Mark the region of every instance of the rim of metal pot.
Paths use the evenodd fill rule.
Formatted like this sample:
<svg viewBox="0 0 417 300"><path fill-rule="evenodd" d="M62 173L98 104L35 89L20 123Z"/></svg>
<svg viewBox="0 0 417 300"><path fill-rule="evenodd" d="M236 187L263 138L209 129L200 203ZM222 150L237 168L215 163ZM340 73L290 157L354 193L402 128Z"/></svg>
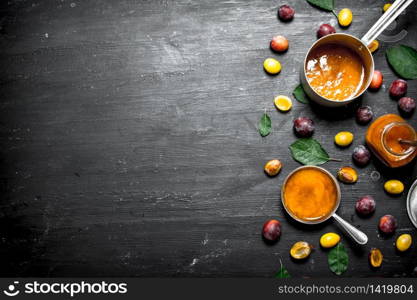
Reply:
<svg viewBox="0 0 417 300"><path fill-rule="evenodd" d="M409 189L407 196L407 210L408 216L413 225L417 228L417 220L413 218L413 217L411 213L411 196L413 192L413 191L417 189L417 178L413 183Z"/></svg>

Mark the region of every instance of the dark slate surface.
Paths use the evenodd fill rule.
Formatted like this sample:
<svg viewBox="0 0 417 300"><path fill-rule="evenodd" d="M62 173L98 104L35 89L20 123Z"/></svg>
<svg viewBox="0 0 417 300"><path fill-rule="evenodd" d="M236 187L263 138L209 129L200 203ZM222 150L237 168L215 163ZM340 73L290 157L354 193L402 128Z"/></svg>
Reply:
<svg viewBox="0 0 417 300"><path fill-rule="evenodd" d="M312 228L289 221L280 204L280 185L287 174L299 165L290 157L288 145L296 139L292 132L292 120L299 116L311 116L316 123L316 137L331 155L343 159L342 163L330 162L323 165L334 174L341 165L349 165L353 147L363 143L365 127L357 125L351 114L344 111L330 112L296 102L291 112L282 115L273 108L272 98L279 93L289 95L298 82L299 68L306 51L315 40L315 31L322 22L337 23L333 15L313 8L304 1L286 1L297 9L296 17L291 23L281 23L276 16L279 1L250 1L170 0L146 1L121 0L85 1L50 0L46 1L1 1L0 8L0 134L1 143L0 276L248 276L271 277L278 269L280 259L294 277L316 277L335 276L328 270L326 253L318 247L307 261L299 263L292 262L288 253L291 245L298 240L306 240L317 246L320 235L331 230L341 234L350 256L349 270L342 276L407 276L417 264L417 232L408 219L405 207L405 195L392 197L384 193L382 186L385 179L396 178L403 180L407 188L417 176L416 166L412 165L404 170L389 170L374 162L359 171L360 179L356 185L342 185L343 197L339 214L367 233L371 239L366 247L356 247L333 221ZM386 95L389 84L395 77L384 57L384 50L394 43L382 42L379 51L375 53L376 67L384 72L385 84L379 92L366 94L361 101L373 107L376 116L397 111L397 104ZM356 17L348 30L336 29L360 36L379 18L384 1L337 1L337 9L350 7ZM395 215L400 223L396 234L411 233L416 241L409 252L399 255L393 247L394 237L384 238L377 233L378 218L387 213ZM417 2L385 34L387 39L405 29L408 33L400 42L417 47ZM260 235L262 225L268 218L278 218L284 226L281 240L273 246L264 243ZM369 219L359 218L354 211L354 201L366 193L377 198L377 212ZM281 55L271 53L268 42L274 34L284 34L290 41L290 51ZM351 147L342 151L333 145L333 136L340 130L351 130L357 137ZM272 158L280 158L285 166L278 177L270 179L262 173L263 163ZM273 120L273 134L263 139L255 126L265 108ZM371 270L366 259L370 247L381 248L385 257L381 270ZM282 62L283 70L277 77L268 76L261 67L266 57L276 57ZM417 97L416 81L409 81L409 96ZM379 171L382 178L373 182L370 174ZM416 114L408 121L417 126Z"/></svg>

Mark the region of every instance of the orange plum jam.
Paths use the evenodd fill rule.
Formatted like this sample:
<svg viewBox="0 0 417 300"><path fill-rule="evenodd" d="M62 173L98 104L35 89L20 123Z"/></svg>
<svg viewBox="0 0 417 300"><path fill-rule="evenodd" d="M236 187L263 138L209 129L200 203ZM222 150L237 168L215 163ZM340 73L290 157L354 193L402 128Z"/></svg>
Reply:
<svg viewBox="0 0 417 300"><path fill-rule="evenodd" d="M308 221L316 221L324 219L330 215L337 204L338 191L336 185L330 176L324 172L314 168L305 168L297 171L289 177L284 187L284 203L288 211L299 220Z"/></svg>
<svg viewBox="0 0 417 300"><path fill-rule="evenodd" d="M364 64L360 56L348 47L336 44L325 44L312 50L307 58L306 71L306 77L311 87L320 95L330 100L340 101L352 98L359 92L363 84L365 76Z"/></svg>

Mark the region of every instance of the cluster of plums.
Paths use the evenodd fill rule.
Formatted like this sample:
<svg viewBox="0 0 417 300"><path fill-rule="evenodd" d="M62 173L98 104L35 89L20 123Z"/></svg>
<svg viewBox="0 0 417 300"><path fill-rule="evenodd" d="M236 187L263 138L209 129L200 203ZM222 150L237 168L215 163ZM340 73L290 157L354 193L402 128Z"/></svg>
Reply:
<svg viewBox="0 0 417 300"><path fill-rule="evenodd" d="M416 107L416 103L414 99L410 97L405 97L407 91L408 85L406 80L400 79L395 79L391 84L389 88L389 95L394 99L398 99L398 107L401 112L405 114L410 114L414 111ZM372 79L371 83L369 87L372 90L376 90L380 88L382 84L383 80L383 75L379 70L375 70Z"/></svg>
<svg viewBox="0 0 417 300"><path fill-rule="evenodd" d="M399 99L398 102L398 106L400 110L404 113L408 114L412 113L415 109L416 107L416 103L414 99L410 97L405 97L405 96L407 92L407 83L406 81L401 79L394 80L391 85L389 91L391 97L395 99Z"/></svg>
<svg viewBox="0 0 417 300"><path fill-rule="evenodd" d="M282 233L281 224L278 220L269 220L264 223L262 230L262 235L264 239L272 242L278 240ZM373 214L376 208L376 202L372 196L367 195L362 197L358 199L355 205L355 209L358 214L362 216L369 216ZM384 215L379 219L378 227L381 233L388 235L394 233L397 227L397 222L394 216L390 215Z"/></svg>
<svg viewBox="0 0 417 300"><path fill-rule="evenodd" d="M294 120L293 125L293 129L295 133L298 137L305 138L310 137L313 135L315 128L313 120L307 117L299 117ZM371 158L371 154L369 150L363 145L358 145L360 146L355 147L353 151L352 158L356 165L360 166L364 166L368 164ZM369 107L363 107L358 110L357 114L362 122L363 123L366 119L368 123L370 119L372 119L373 114Z"/></svg>
<svg viewBox="0 0 417 300"><path fill-rule="evenodd" d="M362 197L358 199L355 205L355 208L358 214L364 216L368 216L372 214L375 210L376 206L376 202L372 196L367 195ZM390 215L385 215L380 218L378 225L379 230L384 234L393 234L397 227L397 222L394 216Z"/></svg>

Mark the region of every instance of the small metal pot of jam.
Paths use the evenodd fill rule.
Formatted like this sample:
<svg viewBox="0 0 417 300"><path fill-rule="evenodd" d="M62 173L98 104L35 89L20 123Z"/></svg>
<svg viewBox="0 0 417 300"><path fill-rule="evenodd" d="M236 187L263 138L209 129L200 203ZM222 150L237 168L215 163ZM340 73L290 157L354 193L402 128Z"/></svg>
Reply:
<svg viewBox="0 0 417 300"><path fill-rule="evenodd" d="M398 17L413 0L397 0L390 7L361 39L359 39L351 35L342 33L335 33L324 36L315 42L306 54L302 67L300 78L304 90L311 100L321 105L331 107L335 107L347 105L359 97L364 93L371 83L374 71L374 62L373 57L368 47L387 27L394 20Z"/></svg>
<svg viewBox="0 0 417 300"><path fill-rule="evenodd" d="M335 33L323 37L314 43L308 52L305 58L301 75L301 83L305 92L310 99L321 105L331 107L336 107L345 105L353 101L365 92L371 82L374 70L374 61L371 53L367 46L362 41L351 35L340 33Z"/></svg>
<svg viewBox="0 0 417 300"><path fill-rule="evenodd" d="M367 243L368 239L367 235L337 215L336 212L340 205L341 199L341 192L340 187L335 177L328 171L321 167L309 165L307 166L302 166L292 171L285 179L281 191L281 200L284 208L288 215L300 223L312 225L322 223L331 218L335 219L346 232L359 244L363 245Z"/></svg>

